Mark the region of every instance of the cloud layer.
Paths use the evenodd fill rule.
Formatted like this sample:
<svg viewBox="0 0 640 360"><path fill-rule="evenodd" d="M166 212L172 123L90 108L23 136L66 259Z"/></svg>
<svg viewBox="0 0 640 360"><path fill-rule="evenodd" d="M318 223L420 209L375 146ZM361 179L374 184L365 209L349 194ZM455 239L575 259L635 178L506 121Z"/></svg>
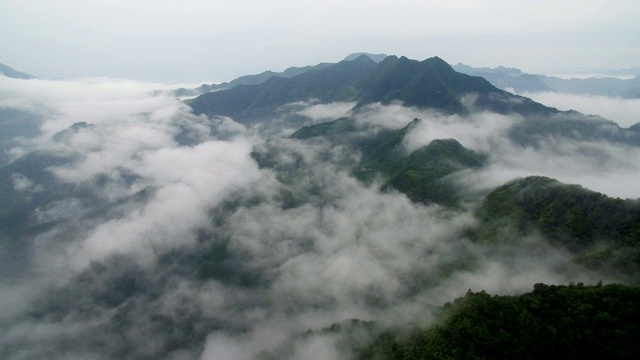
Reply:
<svg viewBox="0 0 640 360"><path fill-rule="evenodd" d="M632 99L612 98L604 96L590 95L583 95L559 93L547 92L538 92L536 93L526 93L522 94L548 106L556 107L560 110L575 110L586 114L599 115L615 122L621 126L627 128L640 122L640 99Z"/></svg>
<svg viewBox="0 0 640 360"><path fill-rule="evenodd" d="M155 85L102 79L71 82L0 81L0 106L17 108L43 116L39 136L21 139L11 153L20 160L30 153L49 154L58 159L43 170L53 181L20 172L9 175L10 185L23 200L46 192L54 195L29 213L25 222L35 230L19 238L29 244L30 269L21 277L0 276L0 355L7 359L52 358L256 359L343 359L351 353L340 334L307 333L346 319L375 320L384 325L432 322L429 310L470 290L506 294L526 292L535 283L595 282L604 278L573 265L570 256L533 234L516 247L473 243L464 236L464 229L476 223L471 211L416 204L397 191L381 191L377 183L367 185L352 177L349 166L356 164L360 155L345 146L335 146L321 139L302 141L281 137L265 139L229 119L211 119L193 116L183 104L172 98L154 94ZM395 105L384 106L375 104L353 115L365 134L373 134L381 128L402 128L416 117L424 120L407 135L403 145L408 153L438 138L454 138L470 149L489 154L488 168L456 174L455 180L478 194L519 175L545 174L607 192L640 196L630 184L639 179L638 149L609 144L545 139L539 147L516 146L508 137L508 129L526 119L486 113L465 117L441 115ZM313 105L293 104L290 109L313 122L349 113L351 104ZM259 169L250 152L272 154L272 167Z"/></svg>

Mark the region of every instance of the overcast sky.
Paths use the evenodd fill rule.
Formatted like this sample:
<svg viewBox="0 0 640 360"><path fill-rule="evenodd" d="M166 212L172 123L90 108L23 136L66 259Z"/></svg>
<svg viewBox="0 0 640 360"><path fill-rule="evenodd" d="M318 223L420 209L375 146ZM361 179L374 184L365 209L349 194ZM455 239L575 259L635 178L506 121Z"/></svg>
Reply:
<svg viewBox="0 0 640 360"><path fill-rule="evenodd" d="M226 1L202 0L1 0L0 5L0 62L43 78L66 78L102 76L160 81L216 82L266 70L282 71L287 67L339 61L350 53L361 51L400 55L419 60L437 55L450 63L462 62L474 66L514 66L527 71L547 74L604 67L623 68L640 65L640 0L613 1L593 0L568 1L528 0L524 1L490 0L374 0L340 1L328 0Z"/></svg>

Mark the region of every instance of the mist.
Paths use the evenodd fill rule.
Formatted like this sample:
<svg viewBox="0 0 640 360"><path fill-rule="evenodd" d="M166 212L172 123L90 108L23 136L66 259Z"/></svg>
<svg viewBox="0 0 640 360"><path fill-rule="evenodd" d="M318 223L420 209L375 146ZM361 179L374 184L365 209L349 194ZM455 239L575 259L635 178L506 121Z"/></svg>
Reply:
<svg viewBox="0 0 640 360"><path fill-rule="evenodd" d="M523 93L522 95L549 106L555 107L561 110L575 110L586 114L599 115L615 122L622 127L626 128L634 125L640 122L640 99L634 98L627 99L623 98L613 98L604 96L571 94L548 92L537 92L533 93Z"/></svg>
<svg viewBox="0 0 640 360"><path fill-rule="evenodd" d="M37 136L19 138L7 152L13 161L27 158L29 154L47 154L56 159L44 168L42 177L19 172L11 173L11 186L22 200L35 205L39 192L58 194L29 211L25 223L37 230L18 235L25 244L25 264L19 277L2 273L0 280L0 354L7 359L51 358L56 359L144 358L163 359L345 359L353 354L338 334L326 334L318 331L344 319L374 320L381 325L428 324L433 321L430 309L465 294L469 290L513 295L530 290L534 283L598 282L614 280L578 267L567 252L550 245L538 234L529 234L520 246L477 244L466 238L464 230L476 224L472 205L459 209L411 202L404 194L357 180L349 170L362 156L348 147L321 140L303 141L287 138L290 125L267 135L258 128L247 128L230 119L194 116L182 102L156 91L162 85L106 79L85 79L74 81L17 81L0 78L0 107L19 109L40 118ZM424 120L407 134L403 146L407 154L436 139L453 138L469 149L490 155L488 167L456 173L451 177L479 200L486 191L522 175L546 175L614 196L640 197L635 185L640 179L640 151L623 145L547 138L536 147L515 144L508 136L510 128L526 120L520 117L483 113L464 116L450 116L403 106L375 104L353 113L353 104L316 104L312 102L292 104L287 110L304 119L299 126L352 115L365 135L383 128L401 129L415 118ZM250 153L275 153L271 167L260 168Z"/></svg>

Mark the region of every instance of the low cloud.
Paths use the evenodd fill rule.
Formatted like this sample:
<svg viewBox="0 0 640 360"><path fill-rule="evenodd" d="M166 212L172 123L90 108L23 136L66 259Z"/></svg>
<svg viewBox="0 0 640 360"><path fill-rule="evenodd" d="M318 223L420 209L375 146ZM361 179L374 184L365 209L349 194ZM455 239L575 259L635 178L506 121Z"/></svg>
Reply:
<svg viewBox="0 0 640 360"><path fill-rule="evenodd" d="M522 119L515 116L508 116L492 113L481 113L468 116L453 115L449 116L435 114L421 120L404 139L404 145L408 153L412 152L436 139L457 139L464 147L480 152L487 153L496 150L496 146L504 142L510 128L520 123Z"/></svg>
<svg viewBox="0 0 640 360"><path fill-rule="evenodd" d="M563 110L575 110L585 114L598 115L613 121L622 127L627 128L640 122L640 99L627 99L593 95L583 95L549 92L538 92L534 93L523 93L522 95L528 97L543 104Z"/></svg>
<svg viewBox="0 0 640 360"><path fill-rule="evenodd" d="M303 109L297 112L298 114L310 118L315 122L331 121L332 120L349 115L356 104L355 102L336 102L338 103L322 104L303 104Z"/></svg>
<svg viewBox="0 0 640 360"><path fill-rule="evenodd" d="M345 319L375 320L382 324L425 324L432 320L429 308L463 295L469 289L510 295L530 290L534 283L595 282L603 278L574 266L571 257L533 234L517 246L500 247L474 243L464 237L465 229L477 223L470 211L413 203L398 191L381 191L378 184L364 184L353 177L349 169L360 157L349 148L317 139L306 141L277 137L266 139L228 118L212 119L193 115L176 99L152 93L150 84L92 80L73 82L0 83L4 104L16 104L45 114L39 136L20 141L20 155L34 151L58 155L61 161L46 168L63 194L27 216L36 231L20 238L30 244L33 268L20 278L1 278L0 311L0 356L10 359L46 357L63 358L253 359L258 358L305 359L343 359L350 354L338 334L313 332ZM486 112L466 117L444 115L401 106L374 104L352 114L366 135L382 128L400 129L416 118L423 119L406 137L404 145L409 152L440 138L454 138L470 149L490 154L487 168L455 174L457 181L480 193L520 175L546 174L568 182L602 186L613 193L612 176L625 176L629 184L638 177L637 150L618 145L544 139L538 147L517 146L508 139L508 128L525 120ZM294 111L313 122L348 112L350 104L300 104ZM34 193L42 183L24 174L13 174L9 183L14 190ZM270 156L271 167L259 169L250 152Z"/></svg>

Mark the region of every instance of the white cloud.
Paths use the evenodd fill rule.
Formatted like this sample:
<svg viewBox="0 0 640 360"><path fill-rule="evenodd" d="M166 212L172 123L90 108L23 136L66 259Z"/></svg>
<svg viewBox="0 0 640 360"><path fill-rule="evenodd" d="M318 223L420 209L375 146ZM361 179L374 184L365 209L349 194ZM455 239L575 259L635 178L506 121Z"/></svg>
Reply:
<svg viewBox="0 0 640 360"><path fill-rule="evenodd" d="M331 121L349 115L351 111L356 104L355 102L338 102L340 103L320 104L307 104L298 114L311 118L315 122Z"/></svg>
<svg viewBox="0 0 640 360"><path fill-rule="evenodd" d="M627 99L593 95L583 95L549 92L539 92L535 93L524 93L523 95L531 98L536 101L561 110L575 110L586 114L599 115L615 122L619 125L625 128L640 123L640 99Z"/></svg>
<svg viewBox="0 0 640 360"><path fill-rule="evenodd" d="M0 296L0 311L18 311L18 315L0 317L7 330L0 335L0 346L18 344L29 357L41 357L62 341L73 349L64 349L63 355L90 358L91 354L118 346L133 355L161 355L165 345L186 337L197 345L172 350L175 357L210 359L253 359L269 353L280 358L342 358L339 336L300 333L320 329L347 318L374 319L383 324L422 324L433 320L426 307L449 301L470 289L510 295L526 291L536 282L598 281L599 277L572 266L570 256L532 235L513 248L470 243L461 230L476 223L470 212L412 203L406 196L395 191L381 192L377 183L366 185L353 178L341 164L355 164L359 155L342 146L333 147L327 142L276 138L264 142L231 120L191 116L181 103L170 98L150 95L147 85L78 83L50 82L4 85L4 100L33 109L40 104L49 110L43 134L33 141L24 141L23 150L55 151L72 157L67 164L50 169L63 184L87 188L95 197L71 196L49 204L36 216L44 229L34 239L37 269L23 284ZM488 167L459 174L458 179L472 189L487 190L519 175L545 174L567 182L601 186L610 194L622 189L632 196L640 172L637 149L608 144L545 139L535 148L514 145L506 138L509 126L520 123L522 119L486 113L465 117L443 115L400 106L373 104L354 115L361 129L402 128L415 118L423 119L408 135L404 143L409 152L438 138L456 138L466 147L490 154ZM249 154L257 141L256 152L275 149L276 170L258 169ZM301 112L315 119L330 118L348 109L346 103L322 107L314 105ZM122 295L110 288L127 275L139 280L129 294ZM94 125L70 131L55 142L51 136L80 120ZM40 292L46 295L44 304L16 306L16 298L32 299ZM100 291L125 297L114 306L98 302ZM33 189L33 181L17 174L12 179L17 189ZM53 284L63 290L49 297L45 284ZM109 262L117 252L126 260ZM34 308L50 318L36 318ZM138 343L142 335L153 339L147 343ZM143 264L129 270L127 261ZM86 344L103 344L99 351ZM58 300L72 308L56 307ZM178 140L187 132L188 143ZM70 268L70 276L59 277ZM73 308L79 300L84 308Z"/></svg>

